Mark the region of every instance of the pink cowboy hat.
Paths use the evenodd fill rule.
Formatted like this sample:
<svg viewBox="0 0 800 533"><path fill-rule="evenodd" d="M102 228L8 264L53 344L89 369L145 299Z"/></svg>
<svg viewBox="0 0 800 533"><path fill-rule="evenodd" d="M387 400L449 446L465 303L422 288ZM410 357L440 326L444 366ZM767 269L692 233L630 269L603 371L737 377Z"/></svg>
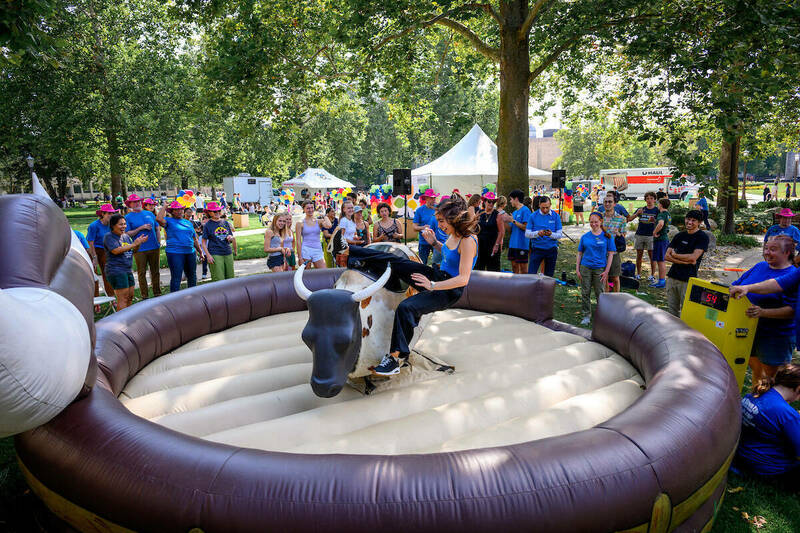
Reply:
<svg viewBox="0 0 800 533"><path fill-rule="evenodd" d="M497 201L497 197L495 193L490 191L489 191L482 195L483 200Z"/></svg>
<svg viewBox="0 0 800 533"><path fill-rule="evenodd" d="M167 207L167 209L172 210L179 209L183 210L184 206L177 201L172 201Z"/></svg>
<svg viewBox="0 0 800 533"><path fill-rule="evenodd" d="M790 208L783 208L778 214L778 216L783 217L791 218L795 216L795 215L791 210Z"/></svg>
<svg viewBox="0 0 800 533"><path fill-rule="evenodd" d="M429 188L424 191L420 196L421 197L425 197L434 198L438 196L432 188Z"/></svg>
<svg viewBox="0 0 800 533"><path fill-rule="evenodd" d="M221 211L222 209L221 205L216 202L212 201L205 206L205 211Z"/></svg>
<svg viewBox="0 0 800 533"><path fill-rule="evenodd" d="M129 197L125 200L125 204L128 205L132 203L139 202L143 200L139 196L134 193L134 194L129 195Z"/></svg>
<svg viewBox="0 0 800 533"><path fill-rule="evenodd" d="M115 213L118 211L111 204L107 203L102 205L101 206L98 210L98 212L111 213Z"/></svg>
<svg viewBox="0 0 800 533"><path fill-rule="evenodd" d="M146 198L143 200L143 204L154 205L157 203L151 198Z"/></svg>

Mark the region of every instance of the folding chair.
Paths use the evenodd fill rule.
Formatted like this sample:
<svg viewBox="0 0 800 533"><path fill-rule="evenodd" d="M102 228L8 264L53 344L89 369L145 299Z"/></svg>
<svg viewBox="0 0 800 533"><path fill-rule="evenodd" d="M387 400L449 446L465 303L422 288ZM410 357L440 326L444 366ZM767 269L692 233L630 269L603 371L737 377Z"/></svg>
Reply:
<svg viewBox="0 0 800 533"><path fill-rule="evenodd" d="M98 284L100 296L95 297L93 300L93 304L98 313L103 311L103 306L106 306L106 309L102 316L103 317L107 316L110 312L115 312L115 308L116 298L113 296L109 296L105 294L104 285L101 278L96 273L94 274L95 282Z"/></svg>

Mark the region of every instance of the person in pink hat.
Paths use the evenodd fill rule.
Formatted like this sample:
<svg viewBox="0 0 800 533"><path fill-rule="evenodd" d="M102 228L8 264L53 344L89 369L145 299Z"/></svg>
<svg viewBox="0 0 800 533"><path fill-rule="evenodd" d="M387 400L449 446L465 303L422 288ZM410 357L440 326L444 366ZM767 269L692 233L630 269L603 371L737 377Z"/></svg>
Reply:
<svg viewBox="0 0 800 533"><path fill-rule="evenodd" d="M204 208L210 219L203 225L201 242L208 261L212 281L234 278L234 258L238 251L233 229L228 221L221 219L222 205L212 200Z"/></svg>
<svg viewBox="0 0 800 533"><path fill-rule="evenodd" d="M115 293L111 284L105 275L105 268L107 260L107 256L103 242L105 236L110 230L109 221L112 215L118 211L109 203L100 206L96 213L98 219L89 225L86 237L89 245L89 251L95 270L99 267L100 273L103 280L105 294L111 296ZM99 296L99 288L96 287L94 295Z"/></svg>
<svg viewBox="0 0 800 533"><path fill-rule="evenodd" d="M161 292L159 267L160 245L160 227L153 212L143 209L143 201L137 194L132 194L126 199L125 203L130 212L125 216L127 227L126 233L134 240L140 235L149 236L133 253L133 257L136 267L141 297L146 300L150 295L147 279L147 273L149 269L153 296L160 296Z"/></svg>
<svg viewBox="0 0 800 533"><path fill-rule="evenodd" d="M433 248L423 237L423 232L428 229L432 229L436 225L435 210L435 199L439 196L433 189L429 188L420 193L420 200L422 205L415 210L413 221L413 229L419 233L419 242L418 255L423 264L426 264Z"/></svg>
<svg viewBox="0 0 800 533"><path fill-rule="evenodd" d="M143 209L150 212L155 216L155 210L157 203L154 199L150 198L146 198L142 201L143 207Z"/></svg>
<svg viewBox="0 0 800 533"><path fill-rule="evenodd" d="M783 208L777 213L778 223L768 228L764 237L764 242L778 235L788 235L794 241L797 251L800 251L800 230L792 224L793 219L796 215L788 208ZM795 264L800 264L800 257L794 257Z"/></svg>
<svg viewBox="0 0 800 533"><path fill-rule="evenodd" d="M191 221L184 219L184 206L175 200L167 206L162 206L156 218L158 223L165 228L166 238L166 245L165 250L171 276L170 283L170 293L180 290L182 274L186 275L188 288L196 286L197 280L196 268L197 262L195 250L200 254L204 254L202 247L197 237L194 226ZM166 216L168 209L171 216Z"/></svg>
<svg viewBox="0 0 800 533"><path fill-rule="evenodd" d="M484 207L477 217L480 229L478 233L478 247L477 260L475 270L500 271L500 264L502 244L505 233L505 223L499 216L496 208L497 197L494 192L488 191L482 195Z"/></svg>

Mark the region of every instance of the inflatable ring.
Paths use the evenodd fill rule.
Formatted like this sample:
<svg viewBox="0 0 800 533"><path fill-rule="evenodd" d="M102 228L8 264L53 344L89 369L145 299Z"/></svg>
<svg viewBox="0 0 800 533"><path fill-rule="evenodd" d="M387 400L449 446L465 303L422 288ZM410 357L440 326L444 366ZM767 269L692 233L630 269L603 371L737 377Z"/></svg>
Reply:
<svg viewBox="0 0 800 533"><path fill-rule="evenodd" d="M80 530L237 531L348 531L372 529L430 531L446 529L478 531L698 531L710 526L725 486L727 469L737 444L740 424L739 395L734 375L713 344L677 319L628 294L603 294L600 300L592 333L552 320L554 281L546 277L475 272L457 307L517 316L551 328L581 334L622 354L643 376L647 390L627 410L588 430L512 445L445 453L387 456L365 455L312 455L270 452L218 444L179 433L133 415L116 399L130 378L152 360L193 339L269 315L303 310L306 304L295 295L291 272L244 277L210 284L142 302L98 322L95 353L99 367L96 386L45 425L17 436L16 447L23 474L34 491L56 514ZM308 272L303 280L311 290L332 287L340 269ZM68 258L66 253L39 263L24 255L13 268L52 270ZM16 238L45 240L57 238L51 234L37 235L21 228Z"/></svg>

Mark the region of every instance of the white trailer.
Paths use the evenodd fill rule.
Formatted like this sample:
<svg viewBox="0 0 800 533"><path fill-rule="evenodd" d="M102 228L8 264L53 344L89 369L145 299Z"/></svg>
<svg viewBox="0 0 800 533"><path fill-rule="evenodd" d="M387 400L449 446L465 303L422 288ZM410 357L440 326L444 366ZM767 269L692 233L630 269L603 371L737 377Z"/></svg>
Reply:
<svg viewBox="0 0 800 533"><path fill-rule="evenodd" d="M262 205L268 205L274 198L271 178L263 177L254 177L247 173L240 173L237 177L223 177L223 186L227 201L232 202L235 193L240 195L240 201L245 202L257 202Z"/></svg>

